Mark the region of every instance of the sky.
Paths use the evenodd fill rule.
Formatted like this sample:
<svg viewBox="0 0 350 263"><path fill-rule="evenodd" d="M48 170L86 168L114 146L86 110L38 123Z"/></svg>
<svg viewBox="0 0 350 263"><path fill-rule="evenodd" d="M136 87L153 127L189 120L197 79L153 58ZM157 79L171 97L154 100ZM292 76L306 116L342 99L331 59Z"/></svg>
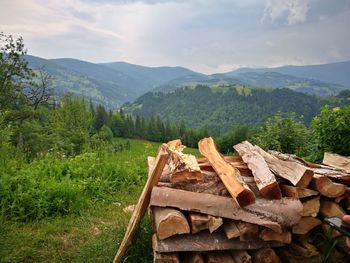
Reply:
<svg viewBox="0 0 350 263"><path fill-rule="evenodd" d="M46 58L70 57L97 63L120 61L149 66L182 66L204 73L226 72L242 67L273 67L285 65L294 65L317 64L350 60L350 0L167 0L25 0L0 0L0 31L22 37L29 54Z"/></svg>

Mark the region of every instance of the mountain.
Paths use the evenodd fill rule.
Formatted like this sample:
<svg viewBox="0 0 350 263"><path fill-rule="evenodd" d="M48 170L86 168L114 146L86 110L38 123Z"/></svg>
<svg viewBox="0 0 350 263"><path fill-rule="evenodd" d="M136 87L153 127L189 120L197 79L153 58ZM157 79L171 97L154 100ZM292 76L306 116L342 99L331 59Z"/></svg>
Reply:
<svg viewBox="0 0 350 263"><path fill-rule="evenodd" d="M27 55L24 58L28 61L29 67L39 71L40 67L54 78L54 85L57 95L60 96L67 92L71 92L80 96L91 98L93 102L102 104L109 108L114 108L119 106L126 102L135 100L138 97L154 88L154 87L163 83L169 81L173 78L177 78L191 74L201 75L185 68L177 67L161 67L155 68L139 66L122 62L98 64L69 58L55 59L45 59L33 56Z"/></svg>
<svg viewBox="0 0 350 263"><path fill-rule="evenodd" d="M253 72L257 73L276 72L282 74L290 75L298 77L318 80L329 83L334 83L345 86L350 87L350 61L341 62L324 64L316 65L294 66L287 66L272 68L241 68L237 70L230 72L226 73L226 75L234 77L242 73Z"/></svg>
<svg viewBox="0 0 350 263"><path fill-rule="evenodd" d="M309 123L323 105L328 104L334 106L346 104L350 104L350 99L324 98L320 98L304 94L287 89L260 88L237 85L230 86L226 85L210 87L202 85L179 89L169 93L155 92L149 92L137 99L135 102L124 105L124 110L133 114L146 117L158 115L164 120L168 119L172 122L178 122L183 120L189 127L202 128L206 127L210 131L218 134L226 132L235 125L256 125L280 111L284 113L293 112L300 116L304 116L305 123Z"/></svg>

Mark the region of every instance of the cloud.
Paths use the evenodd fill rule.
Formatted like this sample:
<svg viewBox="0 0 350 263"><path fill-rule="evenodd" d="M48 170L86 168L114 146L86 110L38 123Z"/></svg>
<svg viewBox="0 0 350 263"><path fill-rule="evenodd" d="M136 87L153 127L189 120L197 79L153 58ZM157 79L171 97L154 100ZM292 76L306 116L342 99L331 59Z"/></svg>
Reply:
<svg viewBox="0 0 350 263"><path fill-rule="evenodd" d="M269 19L273 23L279 21L285 21L290 25L291 25L303 22L306 20L309 9L309 0L269 0L266 4L264 12L263 21Z"/></svg>

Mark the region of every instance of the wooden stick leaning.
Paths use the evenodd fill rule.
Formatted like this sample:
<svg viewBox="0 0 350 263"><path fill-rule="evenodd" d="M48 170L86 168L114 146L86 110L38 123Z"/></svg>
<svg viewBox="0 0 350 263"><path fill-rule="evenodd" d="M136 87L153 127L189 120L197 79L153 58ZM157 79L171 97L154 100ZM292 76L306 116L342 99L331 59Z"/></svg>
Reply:
<svg viewBox="0 0 350 263"><path fill-rule="evenodd" d="M169 155L167 150L168 146L166 144L162 144L158 152L155 163L155 167L152 173L149 177L139 199L134 211L130 220L125 234L121 244L113 261L113 263L121 263L126 253L128 248L132 242L134 236L138 226L145 213L147 210L149 204L151 192L153 187L157 184L165 166L167 162Z"/></svg>
<svg viewBox="0 0 350 263"><path fill-rule="evenodd" d="M236 200L240 207L243 207L255 203L255 195L244 182L239 182L237 178L235 168L225 161L222 155L218 151L212 138L210 137L201 140L198 144L200 153L207 158L210 163L222 181L233 198Z"/></svg>

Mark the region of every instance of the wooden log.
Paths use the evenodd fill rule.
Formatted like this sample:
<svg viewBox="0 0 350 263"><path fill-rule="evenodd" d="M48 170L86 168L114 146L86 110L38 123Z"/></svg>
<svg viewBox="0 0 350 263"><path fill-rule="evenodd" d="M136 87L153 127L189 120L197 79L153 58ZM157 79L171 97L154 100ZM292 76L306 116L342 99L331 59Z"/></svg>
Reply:
<svg viewBox="0 0 350 263"><path fill-rule="evenodd" d="M155 163L155 167L152 172L152 173L148 178L145 187L144 187L140 197L127 227L126 232L117 252L114 258L113 263L121 263L126 253L128 248L132 242L136 232L138 226L148 207L150 199L152 188L157 184L168 159L167 144L162 144L158 152Z"/></svg>
<svg viewBox="0 0 350 263"><path fill-rule="evenodd" d="M314 228L322 223L322 221L317 218L313 217L302 217L298 224L294 226L293 225L292 232L295 234L299 234L304 235L306 234Z"/></svg>
<svg viewBox="0 0 350 263"><path fill-rule="evenodd" d="M264 228L260 233L260 238L265 241L278 241L282 243L289 244L291 243L292 239L292 235L290 231L286 230L285 230L281 233L279 233L267 228Z"/></svg>
<svg viewBox="0 0 350 263"><path fill-rule="evenodd" d="M225 196L229 195L227 190L225 186L224 186L222 182L218 182L212 181L214 182L193 183L176 183L160 182L156 185L158 186L171 188L200 193L205 193L217 195Z"/></svg>
<svg viewBox="0 0 350 263"><path fill-rule="evenodd" d="M258 225L240 221L237 223L237 227L240 233L240 241L251 241L258 240L259 238L259 229Z"/></svg>
<svg viewBox="0 0 350 263"><path fill-rule="evenodd" d="M273 249L269 248L263 248L265 249L260 249L252 253L253 255L253 262L256 263L280 263L280 259Z"/></svg>
<svg viewBox="0 0 350 263"><path fill-rule="evenodd" d="M225 161L221 154L218 151L214 143L213 139L210 137L201 140L198 144L200 153L206 157L226 187L229 192L236 201L242 207L249 205L255 202L255 197L254 193L250 190L248 186L242 182L239 182L237 179L235 168Z"/></svg>
<svg viewBox="0 0 350 263"><path fill-rule="evenodd" d="M162 253L154 252L154 257L153 262L156 263L180 263L179 255L176 253Z"/></svg>
<svg viewBox="0 0 350 263"><path fill-rule="evenodd" d="M263 197L270 199L281 199L282 195L278 184L276 181L275 176L270 170L266 162L262 156L255 150L254 146L247 141L241 143L234 146L234 148L239 154L252 172L257 186Z"/></svg>
<svg viewBox="0 0 350 263"><path fill-rule="evenodd" d="M223 221L221 217L215 217L211 215L206 214L194 213L190 213L189 215L191 227L191 232L193 233L197 233L203 230L207 230L211 233L218 229L223 223Z"/></svg>
<svg viewBox="0 0 350 263"><path fill-rule="evenodd" d="M190 252L185 254L182 262L185 263L205 263L204 259L202 254L198 252Z"/></svg>
<svg viewBox="0 0 350 263"><path fill-rule="evenodd" d="M251 257L246 250L233 250L235 251L231 251L231 255L235 263L252 263L252 259Z"/></svg>
<svg viewBox="0 0 350 263"><path fill-rule="evenodd" d="M326 152L324 153L323 164L324 164L332 166L338 168L343 169L346 173L350 173L350 157L347 157L332 153L328 152Z"/></svg>
<svg viewBox="0 0 350 263"><path fill-rule="evenodd" d="M215 216L237 220L241 220L247 222L264 226L272 229L277 232L281 232L281 226L290 227L297 223L300 220L303 208L301 203L298 199L288 198L284 198L277 200L257 199L255 204L253 204L244 208L240 208L232 198L202 193L198 193L162 187L154 187L152 191L151 202L151 206L171 207L175 207L181 210L198 212Z"/></svg>
<svg viewBox="0 0 350 263"><path fill-rule="evenodd" d="M223 229L225 233L227 238L230 239L235 238L240 236L240 232L237 226L235 221L227 221L229 222L225 222L223 226Z"/></svg>
<svg viewBox="0 0 350 263"><path fill-rule="evenodd" d="M314 173L315 174L327 176L327 177L338 180L345 184L350 185L350 174L339 170L335 170L335 168L331 169L331 167L326 167L328 168L323 167L321 168L312 168L312 170Z"/></svg>
<svg viewBox="0 0 350 263"><path fill-rule="evenodd" d="M320 208L320 215L323 217L328 217L335 216L342 219L342 217L346 214L344 210L336 203L330 200L325 199L321 199Z"/></svg>
<svg viewBox="0 0 350 263"><path fill-rule="evenodd" d="M306 200L302 202L303 206L303 211L302 215L303 217L310 216L315 217L318 215L320 208L320 197L318 196Z"/></svg>
<svg viewBox="0 0 350 263"><path fill-rule="evenodd" d="M168 146L169 158L168 164L170 168L170 182L174 183L179 182L188 182L195 181L193 182L203 181L204 177L197 162L196 156L189 154L185 154L182 152L185 147L182 144L180 140L175 140L168 142Z"/></svg>
<svg viewBox="0 0 350 263"><path fill-rule="evenodd" d="M319 253L316 247L309 243L308 242L306 247L306 243L302 244L299 244L295 242L293 242L290 246L294 252L294 253L306 258L310 258L315 256L319 254Z"/></svg>
<svg viewBox="0 0 350 263"><path fill-rule="evenodd" d="M218 252L214 252L208 253L207 258L207 263L235 263L231 256L232 255L228 252L225 252L222 251Z"/></svg>
<svg viewBox="0 0 350 263"><path fill-rule="evenodd" d="M298 198L303 198L313 196L315 196L319 194L318 192L310 189L305 188L297 187L286 185L280 184L280 187L284 195L284 196Z"/></svg>
<svg viewBox="0 0 350 263"><path fill-rule="evenodd" d="M161 240L177 234L185 234L190 233L190 228L186 218L181 212L175 209L169 208L152 207L152 213L153 213L155 229L158 237Z"/></svg>
<svg viewBox="0 0 350 263"><path fill-rule="evenodd" d="M334 202L338 203L343 200L345 199L349 199L350 197L350 187L346 187L345 193L343 195L339 196L333 200L336 201Z"/></svg>
<svg viewBox="0 0 350 263"><path fill-rule="evenodd" d="M254 146L257 152L264 158L267 163L269 167L276 175L288 180L295 186L303 187L307 187L311 181L313 176L313 171L309 168L304 166L297 162L291 161L285 161L278 158L266 152L258 146Z"/></svg>
<svg viewBox="0 0 350 263"><path fill-rule="evenodd" d="M159 240L154 233L152 240L152 245L154 250L161 253L176 252L195 251L200 252L205 251L228 250L249 250L262 248L269 247L279 247L284 245L280 242L274 241L253 241L241 242L238 238L234 239L227 239L225 235L222 231L216 231L211 234L207 232L203 231L195 234L187 234L174 236L170 238L162 240Z"/></svg>
<svg viewBox="0 0 350 263"><path fill-rule="evenodd" d="M170 176L171 174L170 167L166 164L159 179L159 182L170 182ZM147 157L148 171L148 176L149 178L152 173L153 172L156 160L156 158L151 156L149 156Z"/></svg>
<svg viewBox="0 0 350 263"><path fill-rule="evenodd" d="M328 177L315 174L311 184L311 188L317 191L322 195L331 198L335 198L340 196L344 194L346 190L346 186L342 184L336 183L329 179Z"/></svg>

